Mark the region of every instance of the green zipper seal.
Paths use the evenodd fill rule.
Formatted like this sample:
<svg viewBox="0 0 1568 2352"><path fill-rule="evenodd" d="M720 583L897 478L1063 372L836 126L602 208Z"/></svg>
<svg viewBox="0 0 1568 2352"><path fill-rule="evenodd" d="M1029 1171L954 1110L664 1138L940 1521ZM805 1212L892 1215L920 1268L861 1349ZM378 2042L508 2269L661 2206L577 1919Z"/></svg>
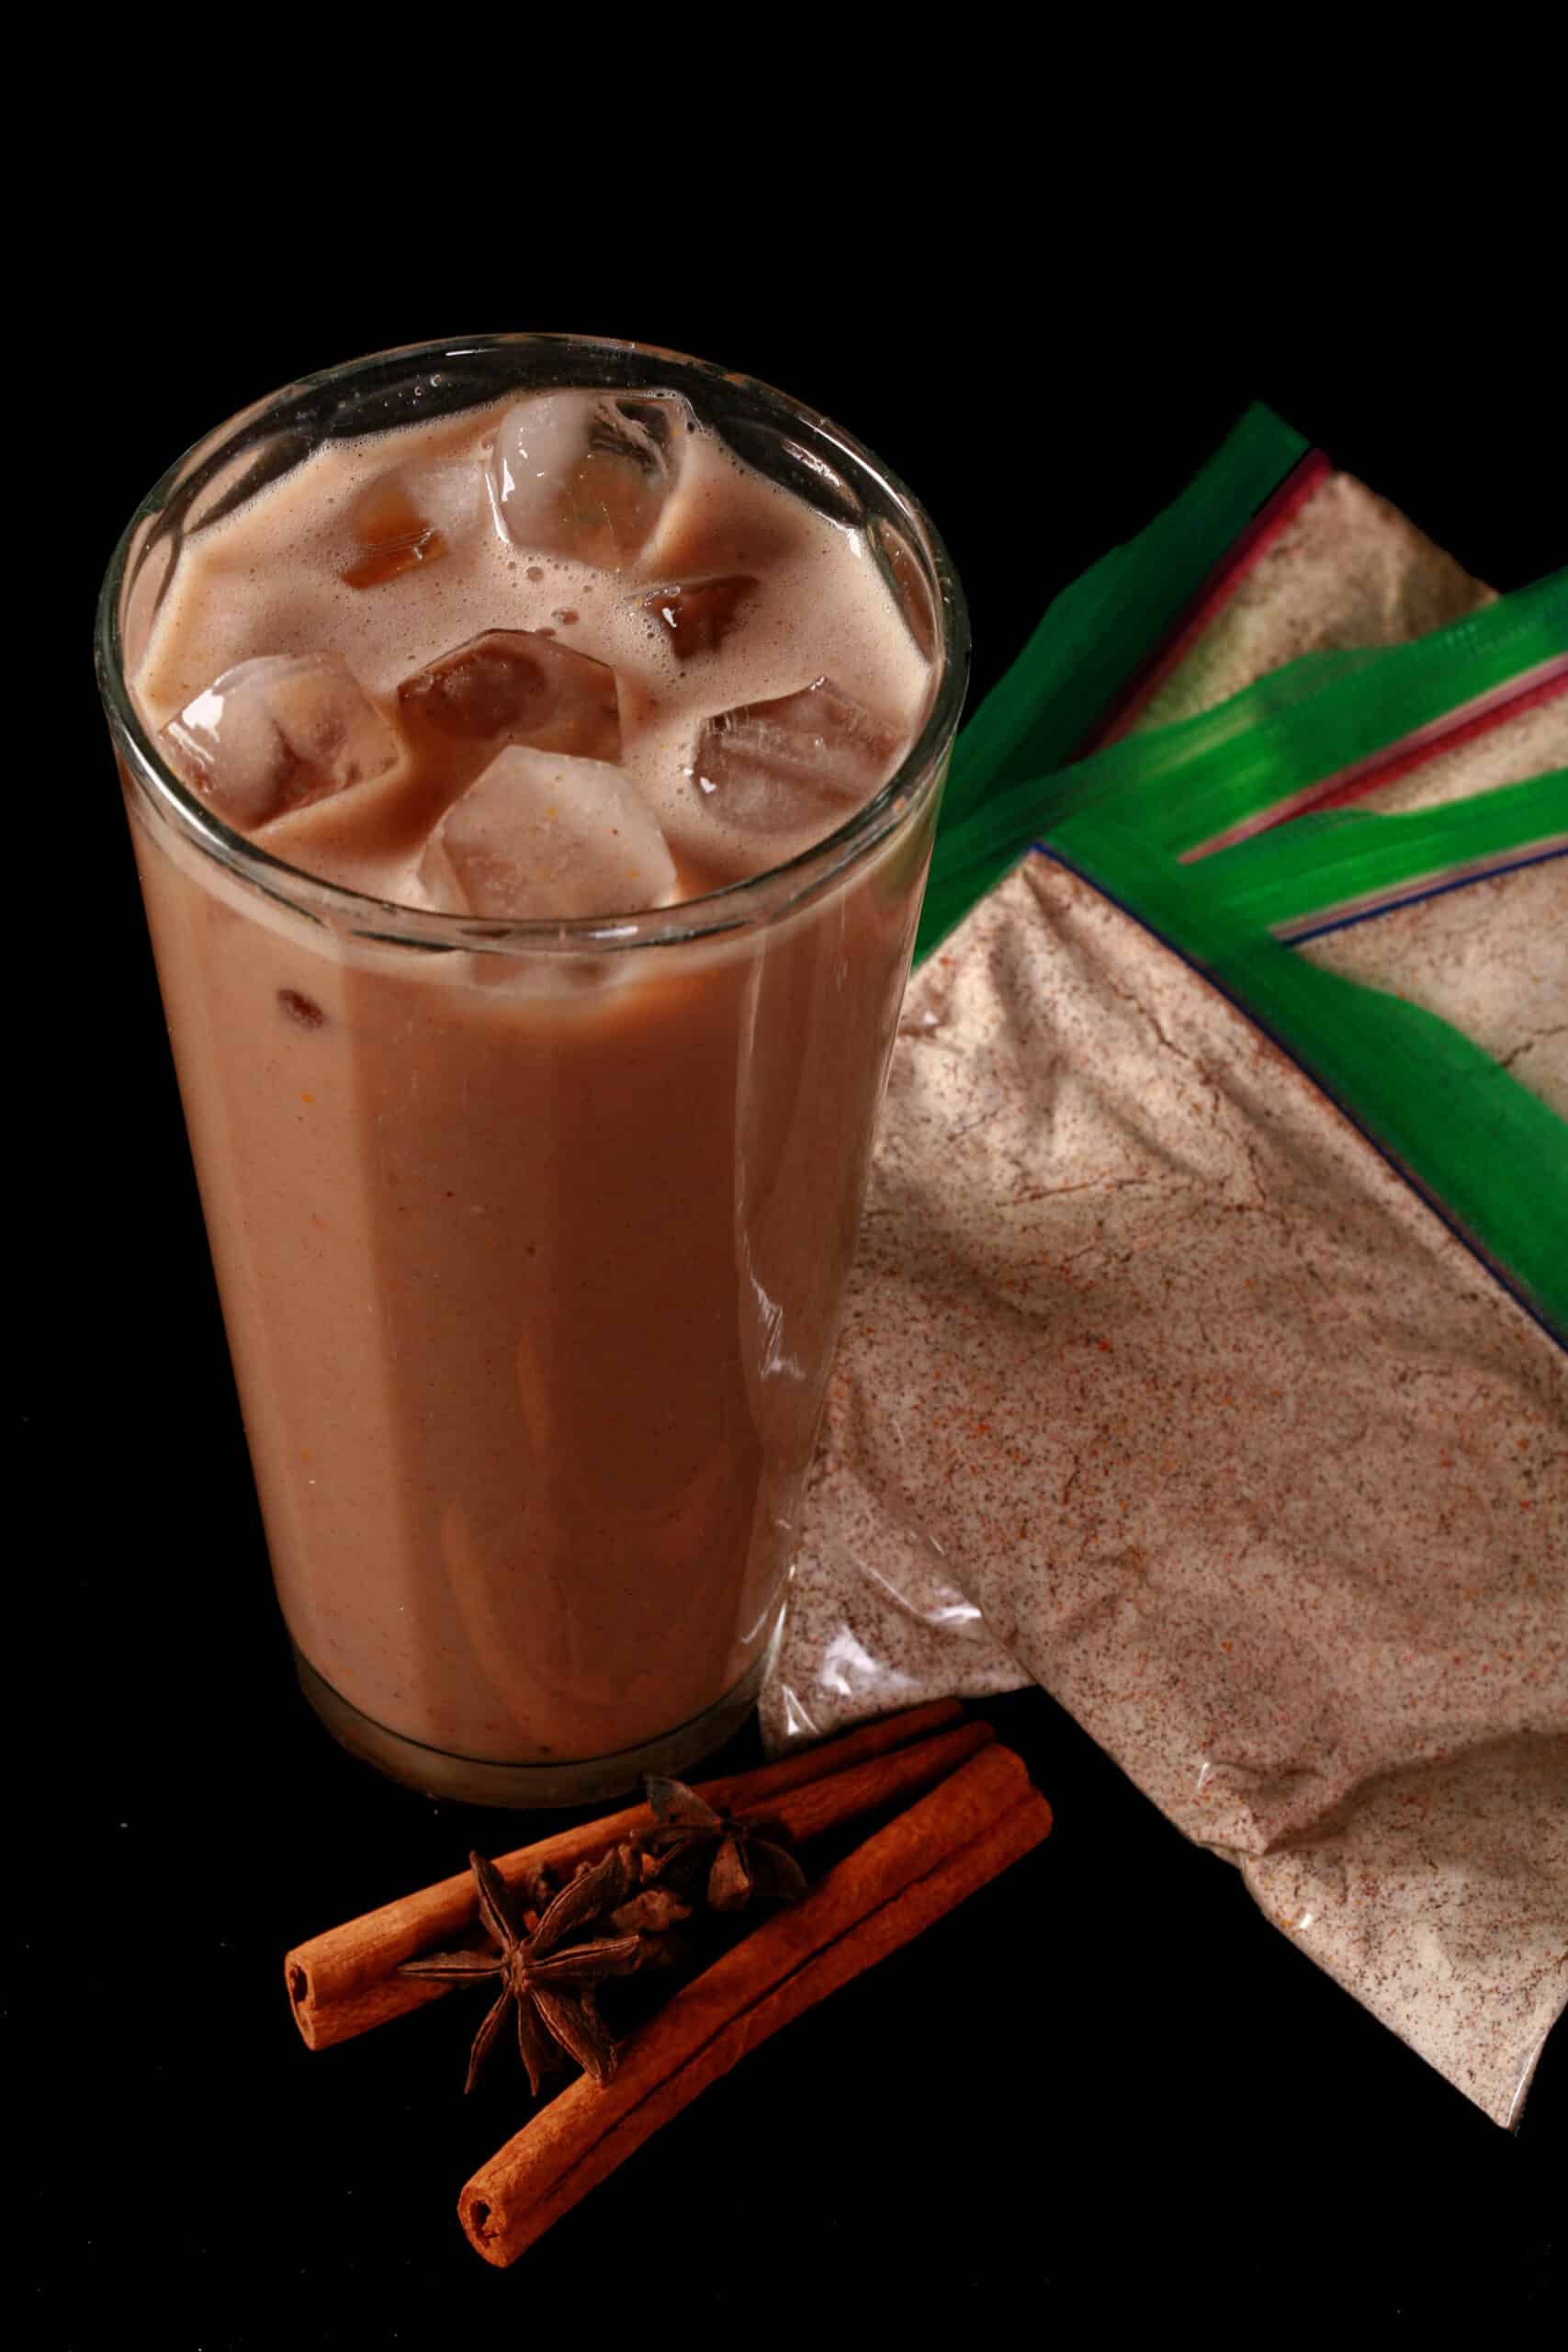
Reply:
<svg viewBox="0 0 1568 2352"><path fill-rule="evenodd" d="M1016 783L1026 787L1070 760L1136 674L1154 644L1175 624L1258 512L1306 454L1310 444L1262 404L1253 404L1185 491L1134 539L1111 552L1055 598L1021 653L963 729L951 764L917 951L925 955L1026 849L1033 836L1007 833L1002 849L974 865L965 853L943 849L1001 788Z"/></svg>

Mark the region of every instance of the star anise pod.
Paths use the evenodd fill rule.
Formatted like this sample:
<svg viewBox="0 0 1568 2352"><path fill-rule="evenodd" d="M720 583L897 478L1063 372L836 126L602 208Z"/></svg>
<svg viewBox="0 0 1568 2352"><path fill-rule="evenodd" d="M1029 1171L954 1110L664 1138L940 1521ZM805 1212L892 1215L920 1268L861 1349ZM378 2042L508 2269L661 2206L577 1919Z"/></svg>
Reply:
<svg viewBox="0 0 1568 2352"><path fill-rule="evenodd" d="M637 1835L636 1842L656 1878L695 1888L701 1884L709 1907L721 1911L739 1909L758 1894L794 1902L807 1892L807 1879L792 1853L746 1823L721 1815L684 1782L651 1775L647 1781L649 1802L656 1816L655 1825Z"/></svg>
<svg viewBox="0 0 1568 2352"><path fill-rule="evenodd" d="M610 1914L611 1925L619 1931L636 1931L640 1949L639 1969L669 1969L681 1965L690 1955L687 1940L678 1930L691 1917L692 1906L668 1887L651 1883Z"/></svg>
<svg viewBox="0 0 1568 2352"><path fill-rule="evenodd" d="M667 1887L652 1883L615 1910L611 1916L613 1925L620 1931L635 1931L651 1935L663 1934L691 1917L691 1906Z"/></svg>
<svg viewBox="0 0 1568 2352"><path fill-rule="evenodd" d="M520 1928L513 1918L513 1899L495 1867L478 1852L470 1855L482 1922L500 1950L494 1952L455 1951L402 1963L400 1974L456 1984L499 1980L499 1991L473 2041L464 2092L469 2091L514 2007L520 2052L533 2094L537 2098L543 2077L562 2050L601 2086L610 2081L616 2062L616 2045L595 2008L593 1987L606 1978L630 1973L642 1960L641 1941L636 1932L567 1940L623 1901L634 1883L630 1849L619 1847L545 1902L532 1928L526 1909Z"/></svg>

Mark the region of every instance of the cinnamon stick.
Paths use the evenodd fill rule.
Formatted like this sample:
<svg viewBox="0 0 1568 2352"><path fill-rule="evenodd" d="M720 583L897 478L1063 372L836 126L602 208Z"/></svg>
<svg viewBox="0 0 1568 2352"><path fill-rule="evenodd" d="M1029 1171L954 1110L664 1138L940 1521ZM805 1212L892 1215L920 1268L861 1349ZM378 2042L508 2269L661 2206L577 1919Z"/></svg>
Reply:
<svg viewBox="0 0 1568 2352"><path fill-rule="evenodd" d="M888 1717L761 1769L697 1784L701 1794L719 1811L774 1817L795 1838L805 1838L928 1785L992 1737L989 1726L977 1724L951 1730L962 1710L950 1699ZM285 1954L285 1973L291 2011L308 2047L325 2049L442 1997L448 1986L397 1975L401 1962L459 1940L478 1924L473 1874L466 1871L319 1935ZM652 1822L650 1808L640 1804L572 1827L496 1858L496 1866L508 1884L519 1883L543 1867L568 1873ZM886 1778L862 1779L828 1804L795 1794L880 1763ZM786 1815L782 1803L793 1797L796 1811Z"/></svg>
<svg viewBox="0 0 1568 2352"><path fill-rule="evenodd" d="M545 2108L468 2182L459 2198L459 2219L475 2249L497 2267L509 2265L592 2188L755 2046L825 1996L903 1944L1042 1841L1052 1825L1049 1805L1031 1786L1020 1758L995 1745L976 1757L828 1873L799 1905L773 1916L671 2001L626 2044L614 2080L604 2089L581 2077Z"/></svg>

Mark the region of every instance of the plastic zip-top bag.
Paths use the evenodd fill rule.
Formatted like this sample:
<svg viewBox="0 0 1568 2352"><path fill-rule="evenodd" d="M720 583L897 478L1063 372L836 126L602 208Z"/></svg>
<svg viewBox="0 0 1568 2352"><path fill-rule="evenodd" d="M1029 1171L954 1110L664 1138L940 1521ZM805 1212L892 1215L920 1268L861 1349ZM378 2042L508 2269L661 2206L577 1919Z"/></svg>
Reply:
<svg viewBox="0 0 1568 2352"><path fill-rule="evenodd" d="M1513 2120L1566 1988L1560 1960L1568 1934L1568 1359L1331 1101L1213 983L1056 860L1034 854L984 899L913 980L893 1068L794 1605L767 1706L771 1736L829 1727L943 1689L1037 1679L1188 1837L1236 1863L1269 1917L1499 2122Z"/></svg>
<svg viewBox="0 0 1568 2352"><path fill-rule="evenodd" d="M1135 539L1111 551L1054 602L1019 658L965 726L955 750L919 938L929 949L1029 845L1015 823L968 831L966 822L1014 784L1023 786L1022 808L1038 781L1097 748L1206 710L1258 678L1306 654L1392 647L1476 610L1494 595L1402 515L1260 404L1252 406L1188 489Z"/></svg>
<svg viewBox="0 0 1568 2352"><path fill-rule="evenodd" d="M1472 908L1560 874L1568 792L1544 722L1568 648L1568 580L1506 598L1450 580L1461 609L1412 645L1321 648L1212 705L1198 675L1239 609L1235 579L1194 637L1192 585L1171 615L1155 692L1191 694L1191 716L1140 732L1138 662L1128 661L1092 719L1034 678L1010 686L1047 734L1115 737L1090 755L1032 774L1016 729L987 781L975 752L937 853L934 910L902 1021L795 1596L764 1714L774 1743L928 1693L1041 1681L1190 1837L1235 1860L1271 1919L1500 2122L1514 2119L1565 1989L1560 1960L1568 1930L1568 1363L1557 1342L1568 1134L1529 1062L1549 1045L1568 981L1548 942L1491 1025L1423 996L1404 967L1375 987L1324 964L1330 944L1468 898ZM1315 801L1359 789L1369 807L1303 819Z"/></svg>

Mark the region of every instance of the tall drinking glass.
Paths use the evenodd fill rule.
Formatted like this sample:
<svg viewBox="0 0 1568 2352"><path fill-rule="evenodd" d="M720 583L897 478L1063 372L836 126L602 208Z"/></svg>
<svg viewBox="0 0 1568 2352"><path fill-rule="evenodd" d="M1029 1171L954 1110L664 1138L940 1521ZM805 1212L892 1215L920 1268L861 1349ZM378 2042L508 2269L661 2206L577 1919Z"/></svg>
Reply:
<svg viewBox="0 0 1568 2352"><path fill-rule="evenodd" d="M825 420L760 384L648 346L519 335L388 352L294 385L221 426L158 482L118 548L102 596L96 651L276 1585L306 1696L346 1747L430 1793L514 1806L599 1801L712 1750L750 1708L776 1642L945 767L963 698L968 649L962 594L922 509L871 454ZM331 440L464 414L534 388L564 384L682 394L750 466L865 538L930 656L931 692L911 748L888 783L827 839L767 873L682 903L618 919L496 922L369 899L280 862L181 781L140 716L130 688L156 611L202 534Z"/></svg>

